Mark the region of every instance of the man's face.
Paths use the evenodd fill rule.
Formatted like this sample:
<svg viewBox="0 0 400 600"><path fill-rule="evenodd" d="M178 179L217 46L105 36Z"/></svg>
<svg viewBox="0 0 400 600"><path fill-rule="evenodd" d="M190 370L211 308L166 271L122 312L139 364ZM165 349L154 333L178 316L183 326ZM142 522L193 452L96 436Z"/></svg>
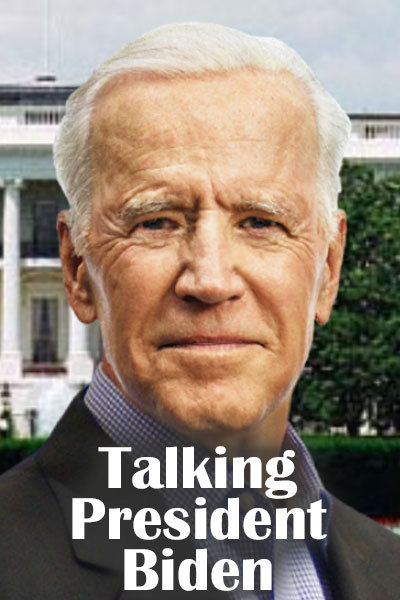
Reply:
<svg viewBox="0 0 400 600"><path fill-rule="evenodd" d="M132 75L107 87L98 99L92 123L94 183L89 244L82 268L87 269L93 312L100 322L109 372L128 398L139 408L183 433L241 431L259 425L267 415L287 405L310 348L314 318L319 309L322 322L328 318L333 296L327 300L326 283L330 276L327 241L321 231L315 187L318 164L318 137L313 109L304 88L289 75L242 72L169 82L136 80Z"/></svg>

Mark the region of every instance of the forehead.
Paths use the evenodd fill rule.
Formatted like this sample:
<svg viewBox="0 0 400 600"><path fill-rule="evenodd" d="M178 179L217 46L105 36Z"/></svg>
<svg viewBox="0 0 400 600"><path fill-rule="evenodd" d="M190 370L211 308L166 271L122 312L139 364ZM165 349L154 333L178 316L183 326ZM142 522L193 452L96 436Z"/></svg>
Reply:
<svg viewBox="0 0 400 600"><path fill-rule="evenodd" d="M221 112L220 116L225 115L220 127L208 132L212 137L223 136L224 123L240 124L240 133L254 125L254 117L264 114L265 120L276 121L283 110L288 118L278 124L284 133L296 120L298 125L307 120L307 127L315 126L315 113L307 90L304 84L287 71L268 71L241 69L225 73L207 73L203 75L169 79L131 73L117 75L104 85L98 94L92 119L92 131L96 136L111 127L115 131L126 133L125 127L129 121L130 129L137 139L151 139L154 132L146 136L146 132L142 128L143 122L151 120L155 126L160 125L160 121L170 120L172 116L183 116L182 111L189 111L196 122L205 122L212 113Z"/></svg>
<svg viewBox="0 0 400 600"><path fill-rule="evenodd" d="M108 173L113 177L118 173L124 173L131 177L137 174L178 165L187 166L186 172L195 178L194 164L207 162L222 173L240 169L250 180L258 174L274 178L279 171L282 177L294 179L314 179L318 149L318 137L315 113L308 92L303 84L285 71L274 72L238 70L229 73L213 74L169 80L132 74L117 76L106 84L98 95L92 118L91 137L92 161L96 175Z"/></svg>

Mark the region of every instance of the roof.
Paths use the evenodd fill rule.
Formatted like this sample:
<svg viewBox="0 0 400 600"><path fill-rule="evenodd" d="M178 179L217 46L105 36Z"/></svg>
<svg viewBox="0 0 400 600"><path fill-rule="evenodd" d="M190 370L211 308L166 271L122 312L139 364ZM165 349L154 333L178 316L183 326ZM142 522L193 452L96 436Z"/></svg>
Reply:
<svg viewBox="0 0 400 600"><path fill-rule="evenodd" d="M400 120L400 113L349 113L348 115L351 120L396 120L396 121Z"/></svg>

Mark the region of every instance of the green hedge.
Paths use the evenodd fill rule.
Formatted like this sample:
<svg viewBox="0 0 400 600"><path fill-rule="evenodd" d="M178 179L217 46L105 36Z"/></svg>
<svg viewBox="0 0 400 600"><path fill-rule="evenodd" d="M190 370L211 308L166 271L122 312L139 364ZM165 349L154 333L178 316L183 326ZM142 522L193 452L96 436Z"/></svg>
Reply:
<svg viewBox="0 0 400 600"><path fill-rule="evenodd" d="M377 517L400 517L400 437L390 438L356 438L341 436L304 436L303 440L312 454L322 479L327 489L344 501L363 513Z"/></svg>
<svg viewBox="0 0 400 600"><path fill-rule="evenodd" d="M400 436L390 437L354 437L342 435L301 435L302 440L306 445L310 452L334 452L336 453L340 451L375 453L377 452L390 453L397 451L400 458Z"/></svg>
<svg viewBox="0 0 400 600"><path fill-rule="evenodd" d="M43 438L38 438L34 439L4 439L0 440L0 473L4 472L26 458L38 449L43 444L44 440Z"/></svg>
<svg viewBox="0 0 400 600"><path fill-rule="evenodd" d="M400 437L390 438L354 438L342 436L304 436L303 440L313 456L322 479L327 489L344 501L365 514L378 517L400 517ZM39 448L44 440L37 439L33 440L0 440L0 472L7 470Z"/></svg>

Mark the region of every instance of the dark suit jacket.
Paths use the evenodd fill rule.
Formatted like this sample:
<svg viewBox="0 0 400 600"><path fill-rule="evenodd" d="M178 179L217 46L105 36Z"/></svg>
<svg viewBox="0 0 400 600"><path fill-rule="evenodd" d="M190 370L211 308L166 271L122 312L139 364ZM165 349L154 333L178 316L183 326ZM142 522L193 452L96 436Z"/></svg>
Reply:
<svg viewBox="0 0 400 600"><path fill-rule="evenodd" d="M159 493L153 492L149 494L138 493L131 484L119 490L108 490L105 476L107 472L106 454L100 462L98 447L114 445L96 423L82 402L82 396L78 394L49 439L39 452L0 478L0 600L113 600L134 597L158 598L160 592L124 592L121 569L123 564L123 547L135 548L132 532L126 529L122 541L108 541L108 523L105 519L97 526L90 526L85 540L71 540L71 497L99 497L107 506L124 507L154 506L161 512L166 511ZM400 538L333 498L329 543L329 568L334 600L396 600L400 598ZM176 560L192 555L194 550L192 543L186 540L178 543L171 542ZM206 599L227 597L221 592L194 592L197 596ZM163 593L165 598L181 599L186 592L177 590ZM148 542L147 547L157 550L157 542ZM146 542L138 540L136 547L145 548ZM131 471L129 467L125 470L128 476Z"/></svg>

